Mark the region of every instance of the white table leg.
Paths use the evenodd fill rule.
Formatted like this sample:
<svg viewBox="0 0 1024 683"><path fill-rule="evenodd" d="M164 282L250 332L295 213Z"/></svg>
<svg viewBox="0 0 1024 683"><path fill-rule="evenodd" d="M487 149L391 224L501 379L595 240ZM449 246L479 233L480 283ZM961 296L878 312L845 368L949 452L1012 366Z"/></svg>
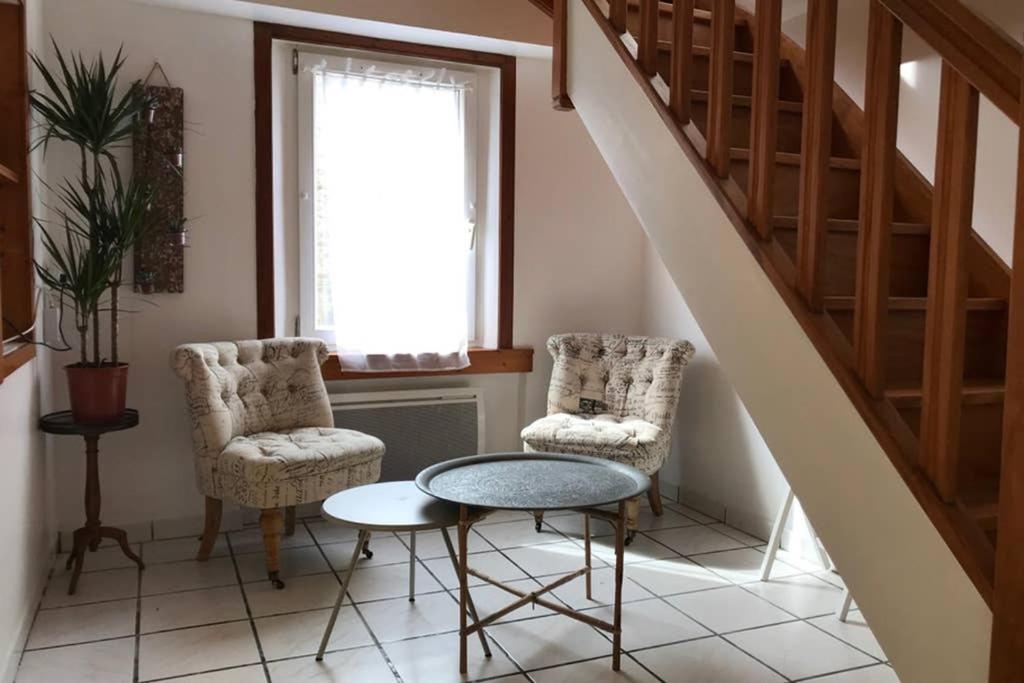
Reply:
<svg viewBox="0 0 1024 683"><path fill-rule="evenodd" d="M409 578L409 602L415 602L415 585L416 563L415 557L416 551L416 531L411 531L410 540Z"/></svg>
<svg viewBox="0 0 1024 683"><path fill-rule="evenodd" d="M357 561L369 538L369 532L365 530L360 530L359 535L337 597L319 648L316 657L316 661L322 661L326 649L346 593L350 585Z"/></svg>
<svg viewBox="0 0 1024 683"><path fill-rule="evenodd" d="M778 551L781 544L782 534L793 503L795 498L794 491L790 489L783 504L780 508L773 527L761 568L761 581L768 581L770 577L771 571Z"/></svg>
<svg viewBox="0 0 1024 683"><path fill-rule="evenodd" d="M848 587L844 589L844 590L840 606L839 607L836 612L836 616L839 621L845 623L848 618L848 614L851 608L852 602L852 595Z"/></svg>

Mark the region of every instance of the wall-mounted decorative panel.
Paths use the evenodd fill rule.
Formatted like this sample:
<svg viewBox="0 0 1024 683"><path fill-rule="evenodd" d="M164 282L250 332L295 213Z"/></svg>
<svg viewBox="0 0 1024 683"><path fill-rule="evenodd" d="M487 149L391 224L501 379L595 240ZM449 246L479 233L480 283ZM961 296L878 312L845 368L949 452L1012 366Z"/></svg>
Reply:
<svg viewBox="0 0 1024 683"><path fill-rule="evenodd" d="M184 291L184 248L187 239L183 203L184 157L183 142L183 90L179 88L150 86L144 88L154 104L149 114L136 128L133 149L134 173L151 184L154 192L154 204L160 216L158 224L147 237L136 245L134 253L134 279L136 292L147 293L165 292L180 293Z"/></svg>

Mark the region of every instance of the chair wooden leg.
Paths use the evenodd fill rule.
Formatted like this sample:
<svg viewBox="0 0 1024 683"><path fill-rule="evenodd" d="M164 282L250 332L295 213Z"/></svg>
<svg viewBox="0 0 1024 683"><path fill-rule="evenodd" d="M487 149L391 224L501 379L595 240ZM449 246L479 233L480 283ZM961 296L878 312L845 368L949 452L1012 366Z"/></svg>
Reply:
<svg viewBox="0 0 1024 683"><path fill-rule="evenodd" d="M535 531L539 533L542 528L544 513L543 511L534 511L533 514L535 521Z"/></svg>
<svg viewBox="0 0 1024 683"><path fill-rule="evenodd" d="M651 509L655 516L663 516L663 509L660 492L659 483L659 473L656 472L650 477L651 481L651 486L648 492L648 497Z"/></svg>
<svg viewBox="0 0 1024 683"><path fill-rule="evenodd" d="M296 507L293 505L285 507L285 521L284 534L287 536L294 536L296 525Z"/></svg>
<svg viewBox="0 0 1024 683"><path fill-rule="evenodd" d="M283 589L285 584L280 578L279 555L280 541L284 528L284 515L280 509L262 509L260 516L260 521L265 549L268 577L276 589Z"/></svg>
<svg viewBox="0 0 1024 683"><path fill-rule="evenodd" d="M206 561L210 557L218 535L221 524L223 506L222 501L211 497L206 497L205 502L205 520L204 529L199 550L196 557L197 561Z"/></svg>
<svg viewBox="0 0 1024 683"><path fill-rule="evenodd" d="M640 496L627 500L625 504L626 522L626 537L625 544L629 545L635 537L637 530L641 500Z"/></svg>

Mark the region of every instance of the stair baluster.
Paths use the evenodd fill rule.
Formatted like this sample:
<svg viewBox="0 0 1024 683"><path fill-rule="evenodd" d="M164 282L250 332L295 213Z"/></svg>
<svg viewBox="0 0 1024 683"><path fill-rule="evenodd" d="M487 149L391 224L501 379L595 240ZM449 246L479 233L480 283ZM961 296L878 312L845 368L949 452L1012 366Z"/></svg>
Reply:
<svg viewBox="0 0 1024 683"><path fill-rule="evenodd" d="M617 33L623 34L626 30L628 11L627 0L610 0L609 9L609 21Z"/></svg>
<svg viewBox="0 0 1024 683"><path fill-rule="evenodd" d="M774 221L775 166L778 141L779 81L782 0L757 0L755 18L756 22L752 95L750 171L748 186L748 217L761 239L771 238Z"/></svg>
<svg viewBox="0 0 1024 683"><path fill-rule="evenodd" d="M1015 235L1012 260L1013 274L1010 293L1006 392L1005 390L1001 472L997 536L990 683L1009 683L1024 680L1024 565L1024 434L1024 134L1019 145ZM1020 128L1024 132L1024 98L1020 99L1018 120ZM1024 59L1020 71L1024 79Z"/></svg>
<svg viewBox="0 0 1024 683"><path fill-rule="evenodd" d="M672 25L673 39L671 58L670 83L670 98L669 107L679 122L684 125L690 122L690 94L692 79L692 63L694 0L675 0L673 10L673 21Z"/></svg>
<svg viewBox="0 0 1024 683"><path fill-rule="evenodd" d="M658 34L659 0L640 0L639 8L640 12L640 31L638 45L638 63L642 71L648 76L653 76L657 73L658 59Z"/></svg>
<svg viewBox="0 0 1024 683"><path fill-rule="evenodd" d="M831 157L834 71L836 42L837 0L810 0L807 24L807 80L804 104L801 150L802 156L799 195L799 214L797 260L797 287L811 309L817 311L822 309L824 270L826 253L828 185Z"/></svg>
<svg viewBox="0 0 1024 683"><path fill-rule="evenodd" d="M552 86L552 94L553 108L562 111L574 109L568 94L567 71L568 64L567 55L567 22L568 0L554 0L553 9L553 19L554 33L552 67L553 71Z"/></svg>
<svg viewBox="0 0 1024 683"><path fill-rule="evenodd" d="M972 219L978 125L979 92L948 63L944 61L942 71L929 276L927 313L925 327L924 364L920 449L922 465L943 499L951 503L956 497L959 460L967 305L967 249Z"/></svg>
<svg viewBox="0 0 1024 683"><path fill-rule="evenodd" d="M865 128L863 148L856 284L856 298L854 324L854 351L857 370L868 392L876 398L881 398L885 388L884 364L886 351L884 343L888 313L895 177L895 171L902 34L902 23L877 0L871 0L868 39L865 109Z"/></svg>
<svg viewBox="0 0 1024 683"><path fill-rule="evenodd" d="M709 88L707 148L707 160L716 174L723 179L729 175L731 154L731 128L735 33L735 0L713 0L712 4Z"/></svg>

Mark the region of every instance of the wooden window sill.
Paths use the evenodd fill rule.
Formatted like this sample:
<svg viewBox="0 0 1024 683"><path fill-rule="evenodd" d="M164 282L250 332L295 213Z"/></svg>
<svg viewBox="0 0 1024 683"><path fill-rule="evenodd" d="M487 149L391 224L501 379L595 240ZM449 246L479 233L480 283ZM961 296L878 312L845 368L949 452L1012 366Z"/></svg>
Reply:
<svg viewBox="0 0 1024 683"><path fill-rule="evenodd" d="M343 370L336 355L332 354L322 368L323 377L326 381L416 377L431 377L457 375L516 373L527 373L532 371L533 363L533 348L488 349L475 348L469 350L471 366L463 369L454 370L418 372L402 371L374 372L356 372Z"/></svg>
<svg viewBox="0 0 1024 683"><path fill-rule="evenodd" d="M35 345L26 343L18 345L13 345L3 349L2 357L0 357L0 383L8 376L12 374L23 365L27 363L35 357L36 353Z"/></svg>

